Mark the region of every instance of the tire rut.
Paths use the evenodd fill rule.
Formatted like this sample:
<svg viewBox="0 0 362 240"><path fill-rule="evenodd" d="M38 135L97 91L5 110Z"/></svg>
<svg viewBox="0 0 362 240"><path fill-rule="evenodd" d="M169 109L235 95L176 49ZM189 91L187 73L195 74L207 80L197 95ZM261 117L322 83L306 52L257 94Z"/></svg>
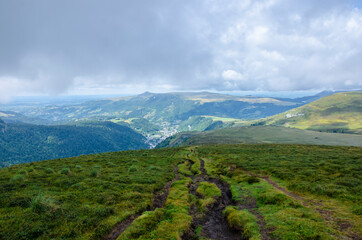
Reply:
<svg viewBox="0 0 362 240"><path fill-rule="evenodd" d="M189 240L198 239L194 231L200 226L202 227L202 231L201 235L207 239L222 240L238 240L242 239L240 232L236 230L231 228L228 223L223 214L225 207L233 203L231 196L231 192L228 184L221 181L217 179L209 177L204 167L204 161L200 158L200 169L201 173L194 178L192 183L189 187L190 189L190 193L200 198L196 192L199 182L205 181L210 183L214 183L221 191L222 195L213 205L209 207L203 218L196 217L197 212L197 208L195 205L191 205L190 209L190 213L193 217L193 221L191 226L192 230L186 233L182 238L184 240Z"/></svg>
<svg viewBox="0 0 362 240"><path fill-rule="evenodd" d="M167 182L161 190L155 192L152 201L152 208L147 210L146 211L153 211L157 208L162 208L164 205L167 199L171 185L175 180L179 180L179 178L178 169L176 165L174 168L175 178L174 180ZM116 225L113 229L107 236L102 239L105 240L116 240L133 222L136 219L144 213L145 211L142 211L137 213L130 216L121 222L117 224Z"/></svg>
<svg viewBox="0 0 362 240"><path fill-rule="evenodd" d="M357 240L362 240L362 237L357 234L353 232L349 232L352 231L353 226L350 222L346 220L342 220L339 218L333 217L333 212L332 210L322 209L323 205L322 203L316 203L321 207L316 207L312 205L313 201L314 200L308 200L303 197L299 195L289 191L283 187L280 186L275 182L268 177L270 176L260 176L256 174L249 172L247 172L248 175L257 177L263 179L273 186L274 187L295 200L296 200L301 203L304 207L310 208L314 210L319 213L321 217L326 221L324 222L331 224L331 223L335 223L338 228L339 231L347 233L349 235L350 239Z"/></svg>
<svg viewBox="0 0 362 240"><path fill-rule="evenodd" d="M271 233L273 229L267 228L266 225L264 218L260 212L258 210L257 204L255 198L251 197L250 195L248 196L243 195L241 197L243 201L243 204L239 203L237 206L240 208L238 209L245 209L247 210L254 215L257 219L257 224L258 224L260 228L260 232L262 240L272 240Z"/></svg>

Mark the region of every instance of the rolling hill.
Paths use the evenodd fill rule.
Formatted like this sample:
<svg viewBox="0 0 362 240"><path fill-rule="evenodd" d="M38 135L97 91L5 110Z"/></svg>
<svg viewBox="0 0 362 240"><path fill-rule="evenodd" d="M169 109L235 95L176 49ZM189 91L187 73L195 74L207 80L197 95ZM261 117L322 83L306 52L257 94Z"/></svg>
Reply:
<svg viewBox="0 0 362 240"><path fill-rule="evenodd" d="M128 127L110 122L86 122L69 125L64 125L48 126L12 123L6 125L6 130L0 132L0 167L11 166L9 165L42 160L77 156L85 154L115 151L137 149L147 148L150 146L144 142L147 140L141 135ZM5 125L0 123L0 127Z"/></svg>
<svg viewBox="0 0 362 240"><path fill-rule="evenodd" d="M183 131L201 131L229 127L235 124L243 124L250 120L268 117L300 106L331 93L332 92L322 92L314 96L293 99L264 97L238 96L206 92L156 93L146 92L136 96L122 97L88 101L81 103L61 102L32 104L27 105L25 101L7 105L0 105L0 114L7 123L23 123L52 125L70 123L78 121L111 121L132 128L146 137L148 143L154 146L171 135Z"/></svg>
<svg viewBox="0 0 362 240"><path fill-rule="evenodd" d="M353 133L362 134L362 91L357 92L346 92L336 93L317 100L308 104L276 115L257 122L257 124L273 125L290 127L304 129L329 132L334 132Z"/></svg>
<svg viewBox="0 0 362 240"><path fill-rule="evenodd" d="M166 139L157 146L156 148L182 146L217 144L264 143L302 144L325 145L359 146L362 146L362 136L353 134L324 133L312 131L274 126L250 126L246 127L234 127L202 132L189 132L179 133Z"/></svg>
<svg viewBox="0 0 362 240"><path fill-rule="evenodd" d="M0 169L0 239L6 240L33 239L73 239L77 240L94 239L120 240L139 239L159 240L164 239L251 239L255 240L270 239L360 239L362 226L361 215L360 175L362 152L360 147L260 144L242 144L144 150L105 153L16 165Z"/></svg>
<svg viewBox="0 0 362 240"><path fill-rule="evenodd" d="M189 93L154 93L146 92L136 96L114 98L101 100L88 101L82 104L66 105L56 105L40 106L23 108L21 113L28 117L38 118L50 121L54 123L61 123L84 119L110 120L113 119L123 119L144 118L153 123L171 122L179 120L183 121L192 116L202 116L202 115L243 119L253 119L271 116L302 105L307 103L309 99L314 99L314 97L299 99L279 99L267 97L237 96L205 92ZM16 107L11 110L15 111Z"/></svg>

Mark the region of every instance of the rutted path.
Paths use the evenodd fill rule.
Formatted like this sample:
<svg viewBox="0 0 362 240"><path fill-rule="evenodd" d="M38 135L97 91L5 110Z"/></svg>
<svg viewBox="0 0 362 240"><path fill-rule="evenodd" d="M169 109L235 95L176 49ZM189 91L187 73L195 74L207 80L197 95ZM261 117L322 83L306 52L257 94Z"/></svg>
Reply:
<svg viewBox="0 0 362 240"><path fill-rule="evenodd" d="M250 176L254 176L263 179L273 186L275 188L279 190L288 196L301 203L305 207L313 209L320 214L320 215L325 221L331 225L336 224L336 225L341 232L345 232L351 230L352 228L352 224L348 221L344 219L344 220L334 217L333 216L333 210L322 209L323 205L321 202L315 203L316 202L312 200L308 200L303 197L299 195L289 191L283 187L279 186L277 183L272 180L267 176L260 176L256 174L249 172L246 173L250 175ZM357 234L353 232L349 234L350 239L352 239L361 240L362 238ZM314 206L313 204L317 205L318 206Z"/></svg>
<svg viewBox="0 0 362 240"><path fill-rule="evenodd" d="M214 183L221 191L222 195L215 203L208 207L208 210L203 217L197 216L197 207L194 205L191 206L190 214L193 216L192 230L184 235L182 239L186 240L189 239L197 239L196 234L196 230L200 225L202 228L202 232L200 235L208 239L223 240L229 239L232 240L237 240L242 239L240 232L231 228L223 215L223 211L225 207L232 204L231 193L228 184L216 179L209 177L204 167L204 161L200 158L200 168L201 174L197 175L193 180L193 182L190 186L190 193L198 197L196 190L200 182L206 181L204 182Z"/></svg>
<svg viewBox="0 0 362 240"><path fill-rule="evenodd" d="M264 218L261 213L257 210L257 206L256 201L252 196L241 196L243 200L243 204L239 203L238 205L239 209L246 209L251 213L257 218L257 224L258 224L260 228L260 232L262 240L270 240L272 239L270 236L271 229L269 229L267 228L265 223Z"/></svg>
<svg viewBox="0 0 362 240"><path fill-rule="evenodd" d="M162 208L164 205L166 201L172 184L175 180L179 180L178 169L177 167L174 167L175 179L166 183L162 190L158 191L154 193L154 197L152 200L152 207L151 211L153 211L157 208ZM104 240L115 240L132 224L134 220L141 216L144 211L142 211L137 213L130 216L121 222L116 225L113 229L107 236L102 239Z"/></svg>

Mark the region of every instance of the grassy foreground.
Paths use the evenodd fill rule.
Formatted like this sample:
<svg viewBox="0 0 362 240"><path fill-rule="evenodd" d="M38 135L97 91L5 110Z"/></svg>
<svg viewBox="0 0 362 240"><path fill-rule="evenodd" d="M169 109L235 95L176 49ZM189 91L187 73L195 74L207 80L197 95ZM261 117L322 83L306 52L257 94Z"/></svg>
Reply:
<svg viewBox="0 0 362 240"><path fill-rule="evenodd" d="M221 206L220 199L226 194L219 189L221 180L230 187L233 202L228 204L220 213L230 226L240 232L240 237L257 240L268 236L279 239L346 239L361 236L362 221L361 194L362 147L347 147L257 144L255 145L226 145L204 146L193 148L175 148L107 153L17 165L0 170L0 239L101 239L108 235L118 223L121 223L133 216L139 216L116 239L180 239L185 233L197 239L205 239L205 231L209 230L203 219L216 205ZM168 182L170 187L164 204L159 208L153 209L153 198ZM193 225L196 216L199 227ZM179 167L176 176L174 167Z"/></svg>
<svg viewBox="0 0 362 240"><path fill-rule="evenodd" d="M13 166L0 170L0 239L99 239L109 232L115 224L135 213L143 211L152 206L152 199L154 191L163 188L164 184L174 177L173 166L175 160L174 155L179 149L164 149L160 150L145 150L109 153L83 156L72 158L52 160Z"/></svg>

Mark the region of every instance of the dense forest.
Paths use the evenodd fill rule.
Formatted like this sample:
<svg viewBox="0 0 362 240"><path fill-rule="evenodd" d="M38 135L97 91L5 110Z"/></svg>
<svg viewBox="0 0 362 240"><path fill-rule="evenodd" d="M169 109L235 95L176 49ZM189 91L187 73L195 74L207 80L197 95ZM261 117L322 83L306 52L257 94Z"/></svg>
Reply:
<svg viewBox="0 0 362 240"><path fill-rule="evenodd" d="M4 132L0 130L0 167L5 167L14 164L37 161L41 160L77 156L84 154L98 153L103 152L126 150L148 148L143 136L128 127L110 122L86 122L76 124L51 126L24 124L16 123L2 124Z"/></svg>

